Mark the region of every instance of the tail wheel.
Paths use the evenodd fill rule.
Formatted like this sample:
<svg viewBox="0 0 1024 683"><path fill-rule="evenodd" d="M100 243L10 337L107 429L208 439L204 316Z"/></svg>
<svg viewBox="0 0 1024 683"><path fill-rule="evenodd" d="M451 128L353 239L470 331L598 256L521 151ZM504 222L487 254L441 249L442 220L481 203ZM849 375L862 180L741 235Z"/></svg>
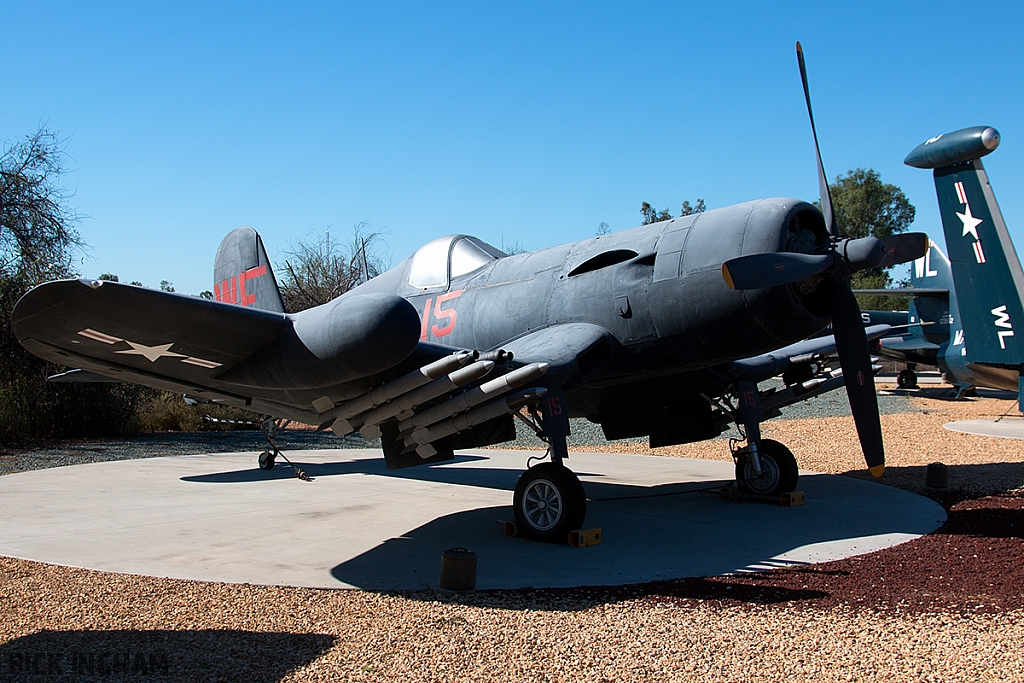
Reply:
<svg viewBox="0 0 1024 683"><path fill-rule="evenodd" d="M259 468L263 470L270 470L276 465L276 455L268 451L263 451L260 455L258 459Z"/></svg>
<svg viewBox="0 0 1024 683"><path fill-rule="evenodd" d="M515 518L520 531L529 538L545 542L566 542L569 532L581 528L586 515L586 496L579 478L570 470L562 465L548 462L537 465L527 470L520 478L516 486L513 501Z"/></svg>
<svg viewBox="0 0 1024 683"><path fill-rule="evenodd" d="M794 491L797 485L799 473L795 457L787 447L777 441L765 439L761 441L758 451L761 472L758 476L747 454L741 454L736 463L736 480L741 490L757 495L774 496Z"/></svg>
<svg viewBox="0 0 1024 683"><path fill-rule="evenodd" d="M912 389L918 386L916 373L908 368L899 372L897 376L897 387L901 389Z"/></svg>

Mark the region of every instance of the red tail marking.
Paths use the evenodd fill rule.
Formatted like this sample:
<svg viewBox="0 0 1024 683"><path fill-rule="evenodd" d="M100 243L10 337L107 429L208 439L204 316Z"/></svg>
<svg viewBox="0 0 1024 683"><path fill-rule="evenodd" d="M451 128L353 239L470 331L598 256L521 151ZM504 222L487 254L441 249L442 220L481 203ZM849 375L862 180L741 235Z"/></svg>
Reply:
<svg viewBox="0 0 1024 683"><path fill-rule="evenodd" d="M267 270L266 265L261 265L247 270L239 276L240 286L240 294L239 303L244 306L248 306L252 304L256 303L257 297L255 293L247 295L245 289L245 282L256 278L266 274Z"/></svg>
<svg viewBox="0 0 1024 683"><path fill-rule="evenodd" d="M221 283L214 283L214 298L218 301L246 306L256 303L257 297L256 293L246 293L245 281L267 274L267 265L262 265L249 269L238 275L225 280Z"/></svg>

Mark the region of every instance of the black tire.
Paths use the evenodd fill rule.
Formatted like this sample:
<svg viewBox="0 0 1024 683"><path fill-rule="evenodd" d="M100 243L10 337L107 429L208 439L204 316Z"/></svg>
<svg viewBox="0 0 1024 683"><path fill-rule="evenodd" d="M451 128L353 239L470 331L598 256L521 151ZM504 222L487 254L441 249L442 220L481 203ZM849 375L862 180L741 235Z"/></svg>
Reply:
<svg viewBox="0 0 1024 683"><path fill-rule="evenodd" d="M765 439L761 441L758 453L762 472L760 477L756 476L751 462L745 454L740 456L736 464L736 480L741 491L757 495L775 496L794 491L797 485L799 474L795 457L787 447L777 441Z"/></svg>
<svg viewBox="0 0 1024 683"><path fill-rule="evenodd" d="M260 454L258 460L259 468L263 470L270 470L276 465L276 456L269 451L265 451Z"/></svg>
<svg viewBox="0 0 1024 683"><path fill-rule="evenodd" d="M547 462L528 469L520 478L516 486L513 501L515 519L520 532L529 538L544 542L566 543L569 532L581 528L586 516L586 496L579 478L569 469L559 464Z"/></svg>
<svg viewBox="0 0 1024 683"><path fill-rule="evenodd" d="M916 372L908 369L898 372L896 384L899 389L913 389L918 387Z"/></svg>

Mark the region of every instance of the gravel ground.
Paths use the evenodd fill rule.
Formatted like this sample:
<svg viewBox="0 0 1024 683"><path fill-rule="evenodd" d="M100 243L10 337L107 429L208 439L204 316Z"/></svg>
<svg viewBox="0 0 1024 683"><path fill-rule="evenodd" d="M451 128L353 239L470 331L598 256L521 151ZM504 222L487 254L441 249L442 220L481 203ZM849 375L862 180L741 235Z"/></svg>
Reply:
<svg viewBox="0 0 1024 683"><path fill-rule="evenodd" d="M883 551L836 562L749 575L684 580L613 588L479 592L462 596L432 592L380 593L214 584L104 573L0 557L0 676L15 680L80 680L411 681L845 681L1022 681L1024 664L1024 443L949 432L941 424L954 420L998 416L1012 406L1005 401L979 399L962 402L898 395L882 417L889 464L882 483L923 491L924 467L937 459L950 466L950 490L932 494L947 506L950 520L934 534ZM835 415L778 420L765 424L766 435L789 444L804 468L863 477L852 421L836 400ZM7 471L117 457L138 457L133 448L96 442L51 449L7 451ZM263 448L220 448L232 440L218 434L146 439L163 455L179 447L201 452ZM666 456L729 458L722 440L653 451ZM606 450L651 453L642 443L618 442ZM597 449L580 427L576 448Z"/></svg>

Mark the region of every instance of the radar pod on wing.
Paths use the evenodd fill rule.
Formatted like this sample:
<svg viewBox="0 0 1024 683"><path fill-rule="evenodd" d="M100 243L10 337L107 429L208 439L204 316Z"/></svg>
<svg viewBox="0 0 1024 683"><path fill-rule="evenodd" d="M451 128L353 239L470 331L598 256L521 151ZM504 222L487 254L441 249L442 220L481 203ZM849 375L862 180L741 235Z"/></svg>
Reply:
<svg viewBox="0 0 1024 683"><path fill-rule="evenodd" d="M333 428L336 434L347 435L359 430L365 439L380 438L379 424L387 420L412 410L417 407L486 376L494 368L494 361L478 361L466 367L458 369L425 385L398 396L394 400L347 419L337 421Z"/></svg>
<svg viewBox="0 0 1024 683"><path fill-rule="evenodd" d="M882 239L871 236L857 239L845 239L840 237L816 133L802 47L797 41L796 51L815 147L822 211L830 237L828 252L814 254L779 252L746 255L726 261L722 267L723 278L732 289L759 289L800 283L808 288L831 287L831 316L836 346L851 407L866 462L871 473L879 477L884 470L884 451L873 379L872 364L858 304L850 286L850 275L861 270L889 266L919 258L927 251L928 239L922 232L895 235Z"/></svg>
<svg viewBox="0 0 1024 683"><path fill-rule="evenodd" d="M436 454L436 450L429 443L435 441L518 410L522 407L537 401L547 393L547 388L537 387L518 392L504 399L496 400L447 420L416 430L413 435L405 440L407 449L413 449L423 458L428 458ZM425 441L416 441L422 437Z"/></svg>

